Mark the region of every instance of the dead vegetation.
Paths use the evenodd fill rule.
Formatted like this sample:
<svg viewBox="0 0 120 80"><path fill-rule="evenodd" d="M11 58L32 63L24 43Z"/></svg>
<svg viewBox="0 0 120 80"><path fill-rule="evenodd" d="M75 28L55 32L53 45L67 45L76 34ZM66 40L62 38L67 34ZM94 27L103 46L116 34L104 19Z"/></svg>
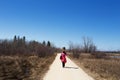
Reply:
<svg viewBox="0 0 120 80"><path fill-rule="evenodd" d="M120 59L108 58L96 58L91 55L92 54L87 54L83 53L85 54L81 54L79 59L76 59L71 56L73 60L75 60L76 63L81 67L88 73L92 76L97 80L120 80Z"/></svg>
<svg viewBox="0 0 120 80"><path fill-rule="evenodd" d="M49 40L46 44L45 40L44 43L39 42L32 40L34 41L26 41L26 38L24 37L22 38L15 36L14 37L12 40L0 40L0 80L42 80L42 77L49 68L49 66L53 61L55 57L55 56L54 52L55 54L56 48L53 46L52 46L50 41Z"/></svg>
<svg viewBox="0 0 120 80"><path fill-rule="evenodd" d="M114 54L114 51L101 51L97 50L97 47L96 46L90 38L86 37L83 38L83 43L81 45L77 45L72 43L69 44L69 51L71 54L70 53L70 58L71 58L81 67L88 73L96 79L94 80L120 80L120 56L119 52L116 52L116 50Z"/></svg>
<svg viewBox="0 0 120 80"><path fill-rule="evenodd" d="M0 56L0 80L42 80L42 78L45 73L49 68L50 63L51 64L55 57L55 54L54 56L44 57L46 58L41 58L37 56L23 56L25 57L21 56L23 57L16 56L12 57L14 56Z"/></svg>

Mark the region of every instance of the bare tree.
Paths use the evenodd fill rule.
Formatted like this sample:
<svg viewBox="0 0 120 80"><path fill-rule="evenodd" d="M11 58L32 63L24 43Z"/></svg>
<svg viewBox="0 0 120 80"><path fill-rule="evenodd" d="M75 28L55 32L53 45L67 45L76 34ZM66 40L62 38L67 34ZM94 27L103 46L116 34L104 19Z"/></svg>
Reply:
<svg viewBox="0 0 120 80"><path fill-rule="evenodd" d="M41 57L49 56L53 54L56 48L55 47L53 48L51 44L52 44L49 40L47 46L43 45L41 42L33 41L29 41L31 42L26 41L26 40L25 36L21 38L18 36L17 38L16 34L12 40L0 40L0 55L33 55L33 54L37 55Z"/></svg>
<svg viewBox="0 0 120 80"><path fill-rule="evenodd" d="M83 51L86 53L91 53L95 52L97 48L93 42L91 38L87 37L83 37Z"/></svg>
<svg viewBox="0 0 120 80"><path fill-rule="evenodd" d="M74 42L69 42L69 51L73 54L71 55L75 58L79 58L81 51L81 50L80 46L76 44L76 45L72 43Z"/></svg>

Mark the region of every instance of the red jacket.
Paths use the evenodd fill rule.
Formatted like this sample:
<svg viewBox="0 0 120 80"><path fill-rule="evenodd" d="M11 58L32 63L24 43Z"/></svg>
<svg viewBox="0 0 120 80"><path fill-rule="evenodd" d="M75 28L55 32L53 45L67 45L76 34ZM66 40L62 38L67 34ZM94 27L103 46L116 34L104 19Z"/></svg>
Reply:
<svg viewBox="0 0 120 80"><path fill-rule="evenodd" d="M66 63L67 62L66 58L66 54L62 53L61 53L60 57L61 56L60 60L61 58L61 61Z"/></svg>

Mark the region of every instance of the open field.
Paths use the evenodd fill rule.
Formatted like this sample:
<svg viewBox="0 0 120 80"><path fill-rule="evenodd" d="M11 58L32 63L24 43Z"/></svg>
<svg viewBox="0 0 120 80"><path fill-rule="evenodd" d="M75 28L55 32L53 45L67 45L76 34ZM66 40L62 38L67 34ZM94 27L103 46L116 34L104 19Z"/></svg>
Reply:
<svg viewBox="0 0 120 80"><path fill-rule="evenodd" d="M45 73L49 68L49 66L53 61L55 57L55 54L53 57L53 55L48 57L42 58L41 58L37 56L0 56L0 80L42 80L43 76Z"/></svg>
<svg viewBox="0 0 120 80"><path fill-rule="evenodd" d="M97 80L120 80L120 59L106 58L108 59L103 58L99 59L93 58L88 54L81 54L79 59L76 59L72 57L71 58L80 66L88 73L92 76Z"/></svg>

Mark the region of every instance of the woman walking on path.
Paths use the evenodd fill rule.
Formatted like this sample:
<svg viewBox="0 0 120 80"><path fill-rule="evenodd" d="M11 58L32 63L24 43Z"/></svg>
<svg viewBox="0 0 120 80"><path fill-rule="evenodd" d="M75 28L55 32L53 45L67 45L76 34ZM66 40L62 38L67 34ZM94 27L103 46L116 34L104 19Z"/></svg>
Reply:
<svg viewBox="0 0 120 80"><path fill-rule="evenodd" d="M67 63L66 56L65 48L64 46L63 51L60 56L60 59L62 63L62 66L64 69L65 65L66 61Z"/></svg>

